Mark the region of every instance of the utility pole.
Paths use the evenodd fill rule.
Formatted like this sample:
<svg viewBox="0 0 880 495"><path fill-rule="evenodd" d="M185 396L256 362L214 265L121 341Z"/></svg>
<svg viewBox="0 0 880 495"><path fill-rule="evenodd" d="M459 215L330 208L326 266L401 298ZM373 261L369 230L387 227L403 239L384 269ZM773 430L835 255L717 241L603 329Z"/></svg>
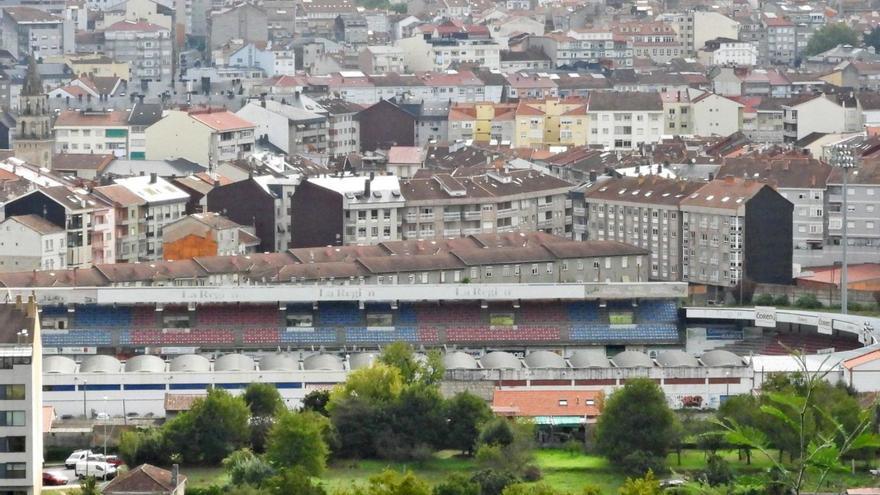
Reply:
<svg viewBox="0 0 880 495"><path fill-rule="evenodd" d="M841 291L841 314L848 314L848 266L847 262L848 240L848 174L850 169L857 167L857 161L856 152L851 144L844 142L833 145L831 149L831 165L840 168L843 174L842 201L842 223L841 227L842 235L842 264L840 277Z"/></svg>

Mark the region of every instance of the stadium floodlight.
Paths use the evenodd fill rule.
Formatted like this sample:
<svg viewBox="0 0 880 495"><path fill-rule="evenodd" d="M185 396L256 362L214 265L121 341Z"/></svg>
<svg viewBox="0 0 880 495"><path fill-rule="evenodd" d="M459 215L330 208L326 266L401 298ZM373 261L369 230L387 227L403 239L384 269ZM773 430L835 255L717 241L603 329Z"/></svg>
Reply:
<svg viewBox="0 0 880 495"><path fill-rule="evenodd" d="M850 170L858 166L857 150L849 142L845 141L833 145L830 150L830 164L842 170L843 179L842 194L842 223L841 227L842 235L842 265L840 278L841 292L841 311L844 315L848 313L848 269L847 261L848 239L848 204L847 200L848 192L848 175Z"/></svg>

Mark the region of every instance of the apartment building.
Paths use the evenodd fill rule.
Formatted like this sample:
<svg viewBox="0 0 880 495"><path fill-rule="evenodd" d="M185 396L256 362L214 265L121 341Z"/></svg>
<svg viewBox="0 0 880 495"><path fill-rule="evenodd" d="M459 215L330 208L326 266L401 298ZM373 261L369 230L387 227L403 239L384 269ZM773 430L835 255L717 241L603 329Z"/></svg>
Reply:
<svg viewBox="0 0 880 495"><path fill-rule="evenodd" d="M763 43L758 46L761 52L761 59L771 64L784 65L792 65L798 56L796 48L796 25L788 19L777 15L773 13L763 13L761 20L761 26L766 34L762 39Z"/></svg>
<svg viewBox="0 0 880 495"><path fill-rule="evenodd" d="M58 114L54 124L56 148L57 152L68 153L107 153L112 154L118 158L127 158L129 151L129 134L128 113L123 111L103 110L65 110Z"/></svg>
<svg viewBox="0 0 880 495"><path fill-rule="evenodd" d="M325 115L327 120L327 154L333 157L342 156L360 151L360 123L356 115L364 108L362 106L342 99L325 99L318 102L322 109L319 113Z"/></svg>
<svg viewBox="0 0 880 495"><path fill-rule="evenodd" d="M169 82L172 78L172 49L171 31L161 26L143 21L118 21L104 30L104 48L107 55L117 61L129 63L130 73L128 79L129 83L144 85L154 82L158 83Z"/></svg>
<svg viewBox="0 0 880 495"><path fill-rule="evenodd" d="M530 101L520 101L515 112L514 146L520 148L531 148L551 146L578 146L585 145L588 141L588 134L589 124L587 116L587 100L575 97L561 99L549 99Z"/></svg>
<svg viewBox="0 0 880 495"><path fill-rule="evenodd" d="M293 193L291 225L292 247L308 247L376 244L381 242L402 239L401 228L401 214L404 204L398 176L373 176L367 177L352 176L344 177L311 177L302 181Z"/></svg>
<svg viewBox="0 0 880 495"><path fill-rule="evenodd" d="M581 191L584 205L574 207L575 225L586 225L586 239L622 242L643 248L651 253L645 258L650 260L649 275L652 280L678 281L682 279L682 217L680 209L681 201L703 187L704 183L693 181L682 181L664 178L654 175L647 176L612 178L593 182Z"/></svg>
<svg viewBox="0 0 880 495"><path fill-rule="evenodd" d="M436 71L442 71L463 65L472 65L491 70L500 70L500 56L501 46L490 39L431 38L426 40L422 35L399 40L394 45L403 51L407 72Z"/></svg>
<svg viewBox="0 0 880 495"><path fill-rule="evenodd" d="M809 266L822 258L825 245L825 193L827 180L832 171L831 165L801 154L781 154L779 155L751 155L733 158L727 158L717 172L717 177L747 177L752 179L765 181L775 187L781 196L793 204L792 225L793 263L797 266Z"/></svg>
<svg viewBox="0 0 880 495"><path fill-rule="evenodd" d="M426 239L436 237L455 237L480 233L489 234L519 230L569 236L572 222L570 202L567 195L571 185L563 180L536 171L526 170L491 170L475 176L463 176L448 174L434 174L430 177L401 180L400 190L405 202L402 217L401 231L404 239Z"/></svg>
<svg viewBox="0 0 880 495"><path fill-rule="evenodd" d="M118 184L110 184L94 188L94 194L108 204L113 212L114 224L115 260L112 262L123 263L131 263L148 260L146 253L147 249L145 207L146 202L139 196L133 193L130 189Z"/></svg>
<svg viewBox="0 0 880 495"><path fill-rule="evenodd" d="M654 143L660 141L664 132L664 119L662 99L660 93L608 92L595 92L590 95L588 113L589 121L589 136L587 140L589 144L600 145L609 150L634 150L646 143Z"/></svg>
<svg viewBox="0 0 880 495"><path fill-rule="evenodd" d="M788 284L792 277L792 204L766 183L728 176L710 182L681 200L682 230L682 280L690 283L711 286L718 293L737 285L744 279L758 283Z"/></svg>
<svg viewBox="0 0 880 495"><path fill-rule="evenodd" d="M615 37L611 30L597 29L580 29L569 31L565 33L548 33L542 36L529 36L526 40L527 49L542 51L550 60L553 67L573 66L575 62L597 63L601 60L609 60L615 68L633 67L633 55L632 40Z"/></svg>
<svg viewBox="0 0 880 495"><path fill-rule="evenodd" d="M135 160L142 160L146 159L146 129L157 122L162 118L162 105L158 103L149 103L149 104L138 102L132 108L127 117L127 122L129 135L128 150L129 154L128 158Z"/></svg>
<svg viewBox="0 0 880 495"><path fill-rule="evenodd" d="M51 56L58 56L75 51L74 28L72 22L59 16L40 9L24 6L10 7L0 9L0 47L10 52L12 56L19 60L32 56L38 59Z"/></svg>
<svg viewBox="0 0 880 495"><path fill-rule="evenodd" d="M196 257L207 256L227 256L243 254L254 252L260 241L253 233L253 228L240 225L217 213L198 213L185 216L164 226L162 234L163 254L163 260L188 260Z"/></svg>
<svg viewBox="0 0 880 495"><path fill-rule="evenodd" d="M30 214L8 217L0 223L0 271L16 271L62 269L66 268L66 234L63 228L48 221L40 216Z"/></svg>
<svg viewBox="0 0 880 495"><path fill-rule="evenodd" d="M29 191L5 203L4 208L4 216L36 215L66 230L66 262L68 267L86 267L96 263L110 262L115 259L114 219L113 212L107 204L86 191L59 185Z"/></svg>
<svg viewBox="0 0 880 495"><path fill-rule="evenodd" d="M631 41L633 56L648 58L659 63L664 63L674 58L679 58L685 55L688 51L680 39L677 32L670 24L660 21L633 21L629 22L620 22L612 25L612 32L614 36Z"/></svg>
<svg viewBox="0 0 880 495"><path fill-rule="evenodd" d="M0 399L3 405L2 415L4 419L0 432L4 448L3 458L0 464L0 491L11 494L36 495L42 492L43 448L42 358L40 317L35 303L32 299L26 302L7 303L0 306L0 387Z"/></svg>
<svg viewBox="0 0 880 495"><path fill-rule="evenodd" d="M880 203L877 199L880 195L880 162L870 159L860 161L858 169L849 171L847 191L847 233L848 259L850 263L876 262L880 248ZM827 229L824 264L831 264L842 259L843 210L843 170L834 167L829 177L826 192Z"/></svg>
<svg viewBox="0 0 880 495"><path fill-rule="evenodd" d="M744 104L737 101L709 92L702 92L698 90L689 90L690 98L690 119L691 123L689 127L692 133L697 136L720 136L725 137L741 130L743 125Z"/></svg>
<svg viewBox="0 0 880 495"><path fill-rule="evenodd" d="M210 11L207 15L208 49L213 50L234 39L240 39L247 43L260 43L265 44L268 40L267 12L262 8L254 4L242 3L229 7Z"/></svg>
<svg viewBox="0 0 880 495"><path fill-rule="evenodd" d="M698 59L705 65L727 65L751 67L757 65L758 55L758 47L752 43L729 38L715 38L706 42L703 48L698 51Z"/></svg>
<svg viewBox="0 0 880 495"><path fill-rule="evenodd" d="M406 72L404 51L401 48L393 46L377 45L364 47L358 54L358 66L360 70L366 74L395 73L401 74Z"/></svg>
<svg viewBox="0 0 880 495"><path fill-rule="evenodd" d="M142 232L145 243L145 250L138 253L138 258L152 261L163 259L163 230L165 226L176 221L185 215L186 205L190 197L187 193L176 187L166 180L153 173L148 176L139 176L120 179L115 180L116 184L125 188L132 194L140 199L142 203L140 210L143 214Z"/></svg>
<svg viewBox="0 0 880 495"><path fill-rule="evenodd" d="M848 94L836 95L817 94L802 97L783 105L783 138L785 143L793 143L814 132L834 133L849 132L858 132L862 130L862 114L859 109L857 99Z"/></svg>
<svg viewBox="0 0 880 495"><path fill-rule="evenodd" d="M255 142L255 128L254 124L225 109L203 108L185 111L173 110L165 112L162 119L146 128L146 159L151 160L160 160L182 158L209 168L209 164L248 158L253 151Z"/></svg>
<svg viewBox="0 0 880 495"><path fill-rule="evenodd" d="M250 101L235 114L246 121L258 123L255 129L256 134L290 155L305 153L324 153L327 149L328 132L327 117L319 113L321 109L316 104L312 111L301 107L309 105L294 106L271 100L263 99L259 101Z"/></svg>
<svg viewBox="0 0 880 495"><path fill-rule="evenodd" d="M503 144L513 143L516 124L516 117L517 103L471 103L464 103L454 104L449 107L448 122L448 142L455 143L469 141L487 143L494 141Z"/></svg>

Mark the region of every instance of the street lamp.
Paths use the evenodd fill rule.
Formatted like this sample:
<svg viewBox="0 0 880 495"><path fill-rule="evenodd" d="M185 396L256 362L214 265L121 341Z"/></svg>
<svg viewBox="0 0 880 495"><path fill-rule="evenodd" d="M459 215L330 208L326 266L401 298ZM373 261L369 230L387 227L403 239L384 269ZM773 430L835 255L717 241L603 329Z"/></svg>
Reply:
<svg viewBox="0 0 880 495"><path fill-rule="evenodd" d="M104 432L103 453L106 459L107 451L107 424L109 421L109 414L107 411L107 405L108 397L103 395L103 404L104 414L107 415L104 420Z"/></svg>
<svg viewBox="0 0 880 495"><path fill-rule="evenodd" d="M848 174L850 169L857 167L857 161L856 152L851 144L843 143L839 143L831 146L831 165L840 168L843 174L842 203L843 214L842 217L842 263L840 279L841 287L841 310L842 314L847 314L848 310L848 268L847 261L848 239L848 202L847 198L848 192Z"/></svg>

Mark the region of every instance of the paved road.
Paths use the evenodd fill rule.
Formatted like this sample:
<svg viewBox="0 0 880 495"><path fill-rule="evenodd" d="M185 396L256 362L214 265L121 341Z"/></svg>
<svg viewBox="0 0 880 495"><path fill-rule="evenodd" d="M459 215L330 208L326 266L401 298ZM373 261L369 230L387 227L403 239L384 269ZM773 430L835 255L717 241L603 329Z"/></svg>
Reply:
<svg viewBox="0 0 880 495"><path fill-rule="evenodd" d="M51 466L45 466L43 471L63 474L69 481L68 485L52 486L44 486L43 490L61 490L77 486L79 485L79 481L74 473L74 469L68 469L61 465L55 465ZM101 489L107 482L103 482L99 481L98 485Z"/></svg>

